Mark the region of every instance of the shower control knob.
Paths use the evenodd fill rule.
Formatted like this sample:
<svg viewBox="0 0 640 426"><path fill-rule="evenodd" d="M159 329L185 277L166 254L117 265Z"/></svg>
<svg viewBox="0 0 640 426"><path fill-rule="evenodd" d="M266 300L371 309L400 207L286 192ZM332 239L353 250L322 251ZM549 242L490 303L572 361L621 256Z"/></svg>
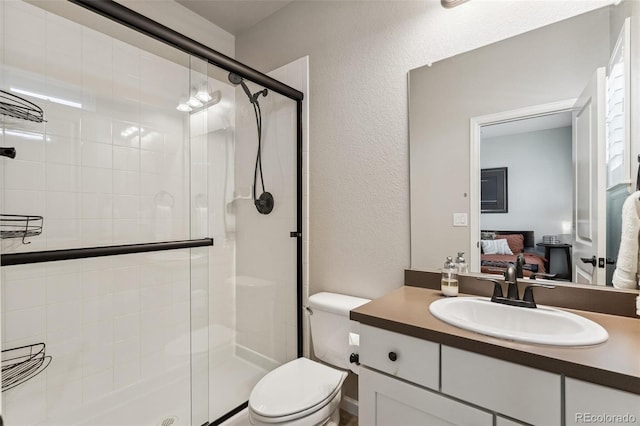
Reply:
<svg viewBox="0 0 640 426"><path fill-rule="evenodd" d="M395 362L396 361L398 357L396 353L392 351L388 353L388 358L393 362Z"/></svg>
<svg viewBox="0 0 640 426"><path fill-rule="evenodd" d="M359 360L359 354L355 353L351 353L350 355L349 362L351 363L355 363L356 365L360 365Z"/></svg>

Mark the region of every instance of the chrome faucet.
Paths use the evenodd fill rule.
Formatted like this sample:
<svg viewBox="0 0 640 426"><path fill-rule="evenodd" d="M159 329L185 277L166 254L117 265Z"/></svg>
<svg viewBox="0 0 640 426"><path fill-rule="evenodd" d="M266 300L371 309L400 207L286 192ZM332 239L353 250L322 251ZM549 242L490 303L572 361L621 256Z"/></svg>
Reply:
<svg viewBox="0 0 640 426"><path fill-rule="evenodd" d="M520 301L517 280L517 270L515 266L511 265L504 271L504 282L508 285L506 298L504 297L501 284L498 280L480 278L483 280L494 282L494 290L491 298L491 302L499 303L514 306L533 308L537 307L533 297L533 288L538 287L552 289L556 286L537 284L532 284L527 286L524 292L523 299Z"/></svg>

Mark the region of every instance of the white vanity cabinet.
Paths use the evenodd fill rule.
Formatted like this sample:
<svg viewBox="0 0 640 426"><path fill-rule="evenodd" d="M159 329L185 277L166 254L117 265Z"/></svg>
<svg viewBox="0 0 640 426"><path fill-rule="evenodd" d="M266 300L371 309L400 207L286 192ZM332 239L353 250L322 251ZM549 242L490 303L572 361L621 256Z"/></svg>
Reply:
<svg viewBox="0 0 640 426"><path fill-rule="evenodd" d="M640 426L640 395L630 393L570 378L565 378L565 411L566 425L603 424L619 424Z"/></svg>
<svg viewBox="0 0 640 426"><path fill-rule="evenodd" d="M359 380L359 410L360 424L369 426L450 425L495 425L506 426L522 424L550 425L561 425L561 409L562 378L558 375L404 335L379 329L362 324L360 330L360 358L361 366ZM394 360L389 359L389 353L395 353Z"/></svg>
<svg viewBox="0 0 640 426"><path fill-rule="evenodd" d="M370 426L432 426L456 424L474 426L493 426L492 414L446 397L439 393L439 373L440 345L435 343L361 324L359 356L361 365L359 376L359 424Z"/></svg>
<svg viewBox="0 0 640 426"><path fill-rule="evenodd" d="M598 346L570 348L529 345L490 338L448 325L429 314L429 304L442 299L440 292L426 288L405 286L351 311L351 319L360 322L360 344L359 415L362 426L388 425L393 426L469 425L482 424L501 426L564 426L590 424L640 425L640 395L637 391L640 380L637 319L610 315L585 312L585 316L597 322L609 332L609 339ZM612 383L613 388L599 385L592 382Z"/></svg>

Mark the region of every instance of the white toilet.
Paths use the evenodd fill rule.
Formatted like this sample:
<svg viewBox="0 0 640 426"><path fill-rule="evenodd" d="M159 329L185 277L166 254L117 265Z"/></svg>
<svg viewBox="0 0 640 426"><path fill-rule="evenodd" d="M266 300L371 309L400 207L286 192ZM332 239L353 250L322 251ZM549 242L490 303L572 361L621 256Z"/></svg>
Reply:
<svg viewBox="0 0 640 426"><path fill-rule="evenodd" d="M337 426L339 422L339 409L341 398L341 387L352 364L348 361L351 351L349 343L349 334L356 331L359 323L349 320L349 311L369 301L361 298L332 293L322 292L309 297L310 323L314 353L317 358L340 369L333 368L306 358L299 358L283 365L270 372L259 381L252 391L249 400L249 417L251 425L263 425L312 426L318 425Z"/></svg>

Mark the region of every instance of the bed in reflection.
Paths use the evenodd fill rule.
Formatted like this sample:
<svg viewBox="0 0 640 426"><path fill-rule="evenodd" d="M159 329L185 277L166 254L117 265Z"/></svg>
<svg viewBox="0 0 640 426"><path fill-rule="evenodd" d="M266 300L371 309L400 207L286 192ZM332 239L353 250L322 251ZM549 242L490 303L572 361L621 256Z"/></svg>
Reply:
<svg viewBox="0 0 640 426"><path fill-rule="evenodd" d="M546 259L535 251L535 246L534 231L513 231L483 230L481 233L481 273L498 274L502 275L509 265L516 265L517 258L520 253L524 256L523 273L524 277L528 277L535 273L546 273L545 266Z"/></svg>

